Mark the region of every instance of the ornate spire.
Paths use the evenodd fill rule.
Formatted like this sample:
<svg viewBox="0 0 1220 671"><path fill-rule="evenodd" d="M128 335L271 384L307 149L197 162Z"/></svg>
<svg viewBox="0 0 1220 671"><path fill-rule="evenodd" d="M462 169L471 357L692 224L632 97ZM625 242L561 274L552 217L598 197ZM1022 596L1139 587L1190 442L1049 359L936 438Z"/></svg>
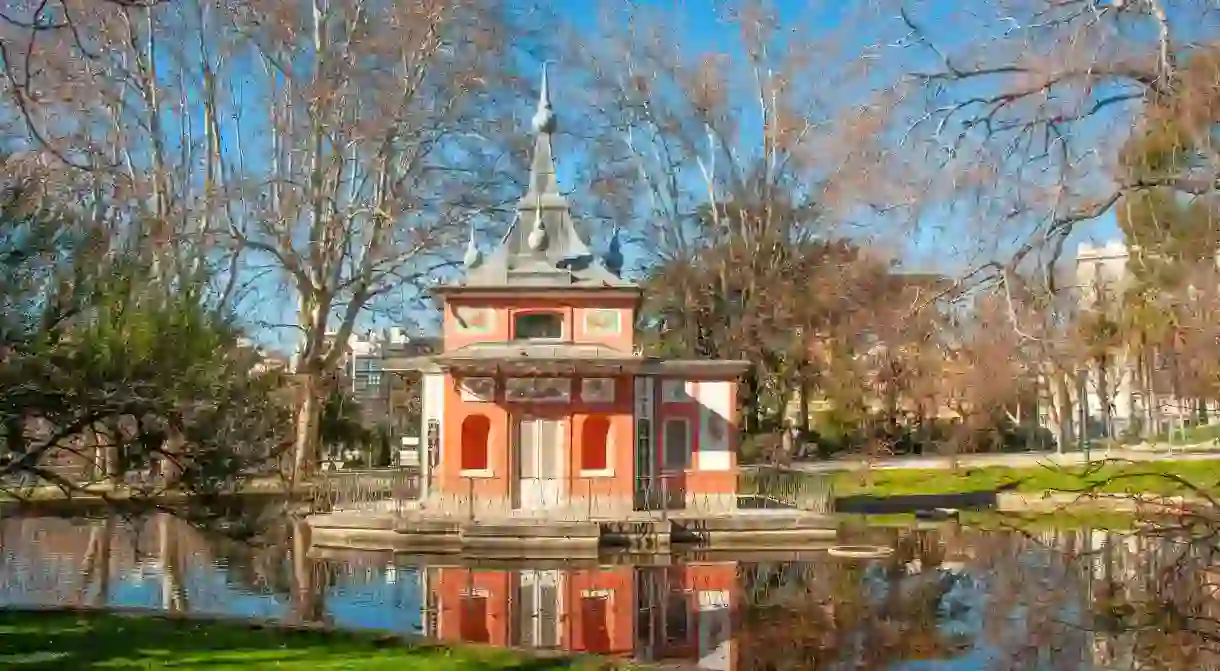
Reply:
<svg viewBox="0 0 1220 671"><path fill-rule="evenodd" d="M547 67L544 62L538 106L532 121L532 127L536 137L533 157L530 171L528 196L559 195L552 150L551 137L557 126L557 121L550 99Z"/></svg>
<svg viewBox="0 0 1220 671"><path fill-rule="evenodd" d="M556 117L550 100L547 64L544 62L537 110L532 120L532 124L535 134L553 134L556 128Z"/></svg>
<svg viewBox="0 0 1220 671"><path fill-rule="evenodd" d="M557 119L551 99L548 67L544 63L536 112L531 121L534 143L527 189L517 204L517 216L498 246L482 258L472 242L467 251L467 268L463 286L532 289L539 287L579 286L588 288L635 287L633 283L624 280L608 266L620 267L622 255L618 238L612 240L605 261L594 254L575 226L566 199L559 191L551 139L557 127Z"/></svg>

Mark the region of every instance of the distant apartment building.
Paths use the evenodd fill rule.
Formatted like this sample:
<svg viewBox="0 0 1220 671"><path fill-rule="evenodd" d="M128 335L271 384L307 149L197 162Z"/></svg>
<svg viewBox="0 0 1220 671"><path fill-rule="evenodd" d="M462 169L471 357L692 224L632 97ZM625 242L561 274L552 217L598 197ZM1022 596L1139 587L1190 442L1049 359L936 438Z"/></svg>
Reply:
<svg viewBox="0 0 1220 671"><path fill-rule="evenodd" d="M1160 435L1180 427L1191 415L1193 406L1189 399L1175 398L1172 386L1154 376L1151 388L1147 389L1140 374L1138 356L1127 347L1119 346L1109 352L1104 380L1097 360L1079 362L1074 377L1071 372L1061 371L1073 378L1067 386L1073 417L1062 421L1047 407L1043 415L1043 423L1059 436L1064 421L1071 425L1076 436L1089 438L1119 437L1149 421L1151 433ZM1074 287L1078 308L1084 313L1118 310L1132 279L1128 266L1132 250L1121 241L1111 241L1103 245L1080 244L1075 258ZM1059 408L1057 385L1047 384L1050 400ZM1079 400L1084 397L1085 430L1083 437L1078 426L1082 410ZM1109 406L1110 426L1105 426L1103 404ZM1158 370L1164 366L1158 361L1155 366Z"/></svg>
<svg viewBox="0 0 1220 671"><path fill-rule="evenodd" d="M380 426L387 429L396 444L401 436L410 435L416 428L417 422L410 422L412 389L408 383L397 375L383 371L384 362L390 357L410 357L430 353L436 349L440 339L410 335L403 328L392 327L351 333L338 361L336 374L345 391L359 403L366 427ZM337 333L331 332L325 335L329 341L333 341Z"/></svg>

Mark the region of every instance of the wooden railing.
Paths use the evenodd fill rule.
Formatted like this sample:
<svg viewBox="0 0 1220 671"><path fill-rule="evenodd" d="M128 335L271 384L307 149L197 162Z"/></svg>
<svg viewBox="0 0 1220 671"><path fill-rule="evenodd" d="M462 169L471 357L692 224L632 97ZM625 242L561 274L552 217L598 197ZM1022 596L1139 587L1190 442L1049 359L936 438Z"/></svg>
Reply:
<svg viewBox="0 0 1220 671"><path fill-rule="evenodd" d="M671 484L664 476L657 476L649 487L635 487L635 501L621 496L604 496L597 493L589 479L563 479L554 487L541 487L540 492L553 492L554 501L546 501L543 507L553 514L587 519L604 517L624 511L662 511L680 509L717 514L727 513L722 495L687 493L681 488L681 480ZM416 468L325 471L317 477L312 488L313 510L321 512L349 511L403 513L416 504L421 492L421 472ZM785 509L820 514L833 512L834 491L831 476L823 473L812 473L775 466L748 466L741 469L738 478L735 507ZM466 486L455 491L436 493L429 502L436 513L475 517L491 514L485 508L498 502L478 499L474 491L475 480L471 479Z"/></svg>
<svg viewBox="0 0 1220 671"><path fill-rule="evenodd" d="M320 512L343 511L370 511L399 512L404 505L419 498L421 487L421 474L418 468L392 468L333 471L325 471L317 476L312 489L313 509Z"/></svg>

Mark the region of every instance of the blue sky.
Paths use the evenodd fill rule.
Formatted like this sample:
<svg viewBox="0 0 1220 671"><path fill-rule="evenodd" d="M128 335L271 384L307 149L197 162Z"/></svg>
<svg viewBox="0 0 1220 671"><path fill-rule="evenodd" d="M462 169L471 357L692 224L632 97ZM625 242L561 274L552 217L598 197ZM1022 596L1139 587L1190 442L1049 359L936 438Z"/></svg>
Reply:
<svg viewBox="0 0 1220 671"><path fill-rule="evenodd" d="M731 55L741 54L742 46L736 28L727 21L726 3L712 0L648 0L640 3L665 13L676 40L694 52L719 52ZM946 251L961 242L961 228L971 226L977 213L968 211L949 213L939 211L923 216L918 227L907 233L894 231L875 240L905 258L909 267L921 270L939 269L951 271L969 261L952 261ZM853 3L809 3L799 0L773 3L782 21L817 35L837 33L847 19ZM971 38L949 19L936 21L943 8L960 7L945 0L931 0L921 5L921 16L933 37L948 44ZM581 188L576 175L583 157L577 139L561 134L556 141L556 155L561 186L566 191ZM592 34L599 29L602 14L591 9L595 3L572 0L553 3L549 8L577 29ZM1112 214L1077 228L1067 248L1070 254L1079 243L1088 240L1102 242L1119 236ZM281 299L263 301L254 309L261 319L282 323L292 321L294 302L284 293ZM259 333L261 341L280 349L289 350L297 337L293 331ZM562 61L554 64L556 101L564 100ZM367 317L360 320L359 328L389 326L387 321ZM638 250L628 247L628 268L637 266ZM578 115L582 112L569 106L558 110L561 124L565 115ZM903 29L901 25L878 25L881 34ZM605 234L590 241L598 251L605 244ZM854 223L867 231L871 226L866 216ZM483 233L483 247L489 246L496 235ZM417 313L411 316L423 323L425 315ZM523 121L521 133L528 132ZM893 24L897 19L892 16L887 19Z"/></svg>
<svg viewBox="0 0 1220 671"><path fill-rule="evenodd" d="M725 7L734 4L715 0L643 0L637 3L664 12L671 21L676 40L692 51L714 51L740 56L743 45ZM912 268L927 269L934 265L943 267L946 258L945 249L961 242L960 227L971 227L970 214L942 213L926 216L913 235L882 237L879 242L896 249ZM782 21L804 29L815 37L835 35L840 31L851 33L853 3L809 2L805 0L779 0L771 3ZM959 25L961 5L949 0L912 0L903 4L918 11L920 26L940 45L952 46L974 38ZM1121 236L1112 212L1096 220L1078 225L1067 248L1073 251L1082 242L1104 242ZM592 33L600 29L598 12L589 11L590 4L579 0L555 2L554 7L561 17ZM560 178L565 188L573 187L571 163L580 158L571 154L580 150L567 138L557 148ZM892 35L905 30L896 17L895 3L886 11L893 16L880 16L879 21L893 23L893 27L875 26L880 34ZM860 36L858 44L844 47L848 54L853 46L863 46L864 36ZM857 224L864 229L870 228L869 222L861 220ZM564 110L570 114L579 114L579 110Z"/></svg>

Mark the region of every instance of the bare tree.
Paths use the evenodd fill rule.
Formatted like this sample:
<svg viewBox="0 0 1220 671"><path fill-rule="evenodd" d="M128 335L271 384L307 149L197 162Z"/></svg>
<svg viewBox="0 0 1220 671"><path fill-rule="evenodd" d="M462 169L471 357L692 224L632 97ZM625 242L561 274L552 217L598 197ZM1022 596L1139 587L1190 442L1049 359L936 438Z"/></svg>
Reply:
<svg viewBox="0 0 1220 671"><path fill-rule="evenodd" d="M94 207L111 215L112 240L129 239L161 266L166 280L210 269L227 304L246 299L257 323L282 322L271 302L285 295L294 305L301 393L293 471L307 469L313 459L324 376L338 362L349 334L373 306L389 307L400 320L435 272L443 270L474 223L494 226L500 206L512 197L510 170L519 133L509 124L517 98L509 50L530 32L514 24L516 14L497 3L440 0L418 3L381 3L363 0L228 3L200 0L179 3L123 2L102 6L67 0L32 8L24 18L10 16L0 42L12 107L8 121L30 140L19 144L29 151L50 153L92 191Z"/></svg>
<svg viewBox="0 0 1220 671"><path fill-rule="evenodd" d="M1173 98L1197 109L1203 95L1189 95L1194 77L1181 64L1181 56L1215 39L1216 9L1212 3L1168 0L1129 0L1101 3L1090 0L1013 0L933 15L932 3L880 3L880 17L894 27L877 53L892 58L895 82L882 97L892 102L890 124L899 139L898 150L916 170L905 175L921 194L920 207L946 205L972 216L968 232L986 234L992 242L993 279L1003 280L1000 268L1013 268L1033 256L1049 262L1059 258L1076 225L1103 216L1129 195L1157 187L1169 187L1188 195L1215 190L1218 164L1209 140L1195 143L1194 159L1157 176L1122 173L1115 168L1132 124L1148 106Z"/></svg>
<svg viewBox="0 0 1220 671"><path fill-rule="evenodd" d="M296 301L296 326L301 338L297 367L302 389L293 471L306 470L314 457L322 376L336 365L361 313L378 299L403 288L397 300L412 300L436 270L443 268L477 218L510 198L503 174L507 117L495 112L515 102L501 78L510 36L495 4L468 2L385 3L344 0L287 5L277 2L251 3L234 18L233 30L250 45L243 57L260 84L251 101L266 113L267 126L259 130L265 141L245 150L265 152L270 164L249 169L238 186L243 217L228 229L236 245L272 267L291 288Z"/></svg>

